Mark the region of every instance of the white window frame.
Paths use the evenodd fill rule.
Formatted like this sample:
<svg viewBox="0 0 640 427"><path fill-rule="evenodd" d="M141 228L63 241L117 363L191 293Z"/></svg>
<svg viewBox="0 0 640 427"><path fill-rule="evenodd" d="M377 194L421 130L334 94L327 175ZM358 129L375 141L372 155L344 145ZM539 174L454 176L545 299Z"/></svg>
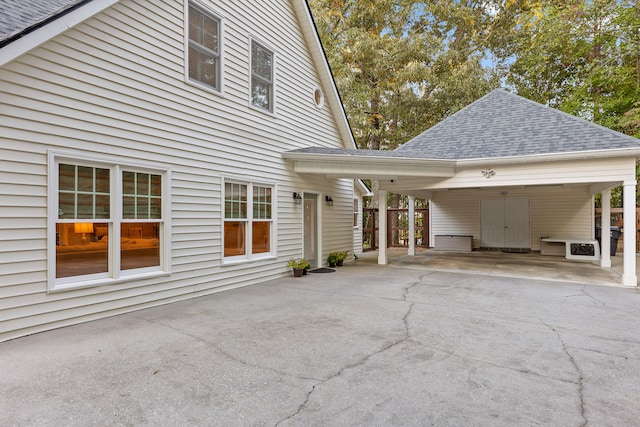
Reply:
<svg viewBox="0 0 640 427"><path fill-rule="evenodd" d="M228 177L223 176L221 187L221 202L222 207L221 218L221 258L223 264L235 264L244 262L268 259L272 259L277 257L277 198L278 191L277 184L271 182L255 181L248 178ZM247 186L247 219L229 218L229 221L241 221L246 223L245 232L245 254L234 256L224 256L225 244L224 238L225 230L225 222L227 221L225 209L226 201L226 183L245 185ZM271 198L272 202L271 207L271 224L270 231L269 252L253 254L252 234L253 214L253 187L269 187L272 191Z"/></svg>
<svg viewBox="0 0 640 427"><path fill-rule="evenodd" d="M171 274L171 245L169 239L171 234L170 207L169 191L171 187L171 168L139 163L123 162L117 159L93 157L75 153L48 151L48 257L47 263L48 271L48 292L55 292L95 286L114 284L151 277L166 276ZM91 221L108 223L109 230L108 253L108 272L70 277L56 278L56 226L58 222L58 192L59 184L58 167L60 163L82 166L110 169L110 212L109 219L97 219ZM131 220L122 218L122 171L130 171L160 175L162 179L161 219L151 221L159 223L160 266L146 267L122 271L120 269L120 228L122 223L131 222Z"/></svg>
<svg viewBox="0 0 640 427"><path fill-rule="evenodd" d="M249 41L249 81L248 88L249 86L248 98L250 107L258 111L269 114L275 115L276 111L276 77L277 55L275 50L268 45L253 37L251 37ZM253 55L252 55L254 43L272 54L271 84L271 104L269 109L253 104L252 94L253 90Z"/></svg>
<svg viewBox="0 0 640 427"><path fill-rule="evenodd" d="M360 219L360 199L355 197L353 199L353 222L356 223L352 226L355 228L359 228L361 224L360 225L361 220Z"/></svg>
<svg viewBox="0 0 640 427"><path fill-rule="evenodd" d="M225 79L224 72L225 67L224 64L224 45L225 21L222 14L218 13L209 6L198 0L189 0L184 2L184 14L185 18L184 27L184 73L185 82L211 92L217 95L224 95L224 83ZM219 42L218 63L219 67L218 74L219 80L217 89L209 85L193 79L189 75L189 9L190 5L200 10L218 22Z"/></svg>

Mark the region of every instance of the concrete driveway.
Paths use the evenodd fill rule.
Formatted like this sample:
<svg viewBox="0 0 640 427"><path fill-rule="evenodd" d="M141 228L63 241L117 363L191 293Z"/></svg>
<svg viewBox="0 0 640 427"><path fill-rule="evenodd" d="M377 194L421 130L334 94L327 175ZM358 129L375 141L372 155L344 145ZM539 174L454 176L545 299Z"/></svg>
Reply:
<svg viewBox="0 0 640 427"><path fill-rule="evenodd" d="M544 425L567 426L639 425L640 413L640 292L618 287L441 271L398 265L384 267L362 260L331 273L287 278L0 343L0 425L103 425L338 426L517 426Z"/></svg>

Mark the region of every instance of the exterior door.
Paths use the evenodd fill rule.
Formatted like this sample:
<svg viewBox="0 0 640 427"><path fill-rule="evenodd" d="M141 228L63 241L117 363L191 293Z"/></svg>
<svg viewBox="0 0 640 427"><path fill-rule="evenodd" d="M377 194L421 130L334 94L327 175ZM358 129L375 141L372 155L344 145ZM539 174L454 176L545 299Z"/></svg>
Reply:
<svg viewBox="0 0 640 427"><path fill-rule="evenodd" d="M492 248L530 248L530 216L529 199L483 199L481 202L481 246Z"/></svg>
<svg viewBox="0 0 640 427"><path fill-rule="evenodd" d="M317 194L304 194L304 216L303 221L304 225L303 246L304 251L303 254L304 258L309 262L312 268L318 267L317 244L318 240L317 235Z"/></svg>

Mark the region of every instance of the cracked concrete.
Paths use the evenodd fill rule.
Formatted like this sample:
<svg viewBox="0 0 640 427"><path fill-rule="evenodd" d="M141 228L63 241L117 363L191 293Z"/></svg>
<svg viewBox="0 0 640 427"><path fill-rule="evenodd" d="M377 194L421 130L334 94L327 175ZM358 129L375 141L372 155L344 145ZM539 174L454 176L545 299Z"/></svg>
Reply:
<svg viewBox="0 0 640 427"><path fill-rule="evenodd" d="M330 274L312 274L302 278L287 278L0 343L0 390L0 425L112 425L367 426L480 425L503 426L532 425L635 425L640 416L637 400L640 390L640 294L637 290L575 282L550 281L466 271L441 271L422 265L380 267L365 257Z"/></svg>

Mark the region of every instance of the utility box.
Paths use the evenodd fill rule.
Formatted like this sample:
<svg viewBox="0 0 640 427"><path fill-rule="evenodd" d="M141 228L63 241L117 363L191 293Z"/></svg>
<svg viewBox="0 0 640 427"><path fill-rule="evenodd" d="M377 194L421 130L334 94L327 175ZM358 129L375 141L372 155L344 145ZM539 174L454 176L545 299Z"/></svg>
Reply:
<svg viewBox="0 0 640 427"><path fill-rule="evenodd" d="M469 252L473 250L473 236L459 235L435 235L435 243L434 250L449 251Z"/></svg>

